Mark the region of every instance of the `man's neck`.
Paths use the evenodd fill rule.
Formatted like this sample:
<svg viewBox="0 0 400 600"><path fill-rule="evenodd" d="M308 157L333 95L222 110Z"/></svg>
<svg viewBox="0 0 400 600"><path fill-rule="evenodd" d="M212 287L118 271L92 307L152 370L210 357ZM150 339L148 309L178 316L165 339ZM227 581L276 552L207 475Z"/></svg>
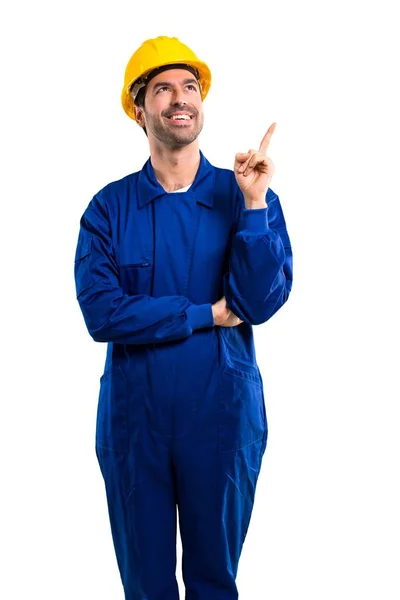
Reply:
<svg viewBox="0 0 400 600"><path fill-rule="evenodd" d="M151 149L151 162L157 180L167 192L172 192L187 186L191 184L195 178L200 162L200 153L197 141L184 147L174 150L158 147Z"/></svg>

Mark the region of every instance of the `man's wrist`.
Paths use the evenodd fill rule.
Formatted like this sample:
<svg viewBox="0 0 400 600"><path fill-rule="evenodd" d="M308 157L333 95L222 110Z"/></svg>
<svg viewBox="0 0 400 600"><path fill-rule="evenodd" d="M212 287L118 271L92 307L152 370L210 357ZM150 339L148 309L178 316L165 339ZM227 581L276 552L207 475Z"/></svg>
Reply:
<svg viewBox="0 0 400 600"><path fill-rule="evenodd" d="M214 321L214 325L215 325L218 319L218 313L217 309L215 305L212 305L212 312Z"/></svg>
<svg viewBox="0 0 400 600"><path fill-rule="evenodd" d="M268 206L265 199L265 196L253 198L244 196L245 206L246 209L260 209L265 208Z"/></svg>

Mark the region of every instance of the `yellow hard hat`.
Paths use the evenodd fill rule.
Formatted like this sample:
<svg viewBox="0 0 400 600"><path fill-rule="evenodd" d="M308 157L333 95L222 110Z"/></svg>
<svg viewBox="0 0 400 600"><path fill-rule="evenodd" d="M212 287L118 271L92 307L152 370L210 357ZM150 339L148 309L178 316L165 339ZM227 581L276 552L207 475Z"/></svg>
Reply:
<svg viewBox="0 0 400 600"><path fill-rule="evenodd" d="M127 65L125 72L124 85L121 96L122 105L128 116L135 120L133 105L133 101L130 92L133 84L137 84L137 91L146 85L146 77L155 69L169 65L186 65L194 69L198 72L202 100L204 100L209 90L211 83L211 73L208 67L204 62L200 61L191 49L174 37L159 36L157 38L146 40L131 57Z"/></svg>

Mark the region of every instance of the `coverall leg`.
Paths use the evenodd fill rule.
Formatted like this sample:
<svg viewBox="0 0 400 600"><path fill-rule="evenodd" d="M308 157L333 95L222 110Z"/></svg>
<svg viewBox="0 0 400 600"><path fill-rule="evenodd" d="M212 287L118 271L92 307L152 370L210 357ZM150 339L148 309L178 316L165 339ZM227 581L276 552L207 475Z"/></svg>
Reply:
<svg viewBox="0 0 400 600"><path fill-rule="evenodd" d="M183 553L182 571L186 589L186 600L232 600L238 598L238 591L235 583L240 555L249 524L253 506L255 490L267 438L267 424L261 438L245 447L236 450L233 438L223 438L224 428L227 423L223 407L232 385L216 372L207 392L194 404L182 411L183 401L175 412L177 434L174 439L174 461L176 472L179 519ZM226 442L228 450L221 449ZM230 396L229 402L234 401L234 396ZM187 396L186 405L190 404Z"/></svg>
<svg viewBox="0 0 400 600"><path fill-rule="evenodd" d="M179 596L175 574L176 566L176 492L171 466L170 438L149 430L142 421L138 436L137 443L133 444L128 456L97 446L97 454L105 482L110 523L117 560L126 600L178 600ZM147 445L141 450L142 443Z"/></svg>

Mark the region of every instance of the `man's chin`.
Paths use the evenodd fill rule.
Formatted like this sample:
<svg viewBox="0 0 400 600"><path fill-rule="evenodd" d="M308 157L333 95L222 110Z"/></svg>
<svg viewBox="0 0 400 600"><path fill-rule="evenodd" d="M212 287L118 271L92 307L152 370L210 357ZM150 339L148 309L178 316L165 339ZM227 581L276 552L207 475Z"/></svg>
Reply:
<svg viewBox="0 0 400 600"><path fill-rule="evenodd" d="M177 128L173 129L167 126L162 127L158 126L151 130L153 134L159 141L172 148L177 148L186 146L194 142L198 137L201 131L197 129L194 131L191 129L182 127L181 129Z"/></svg>
<svg viewBox="0 0 400 600"><path fill-rule="evenodd" d="M189 136L189 133L183 131L181 132L174 132L174 134L166 136L166 143L170 143L177 147L181 147L186 146L190 144L196 140L199 134L193 135L193 131Z"/></svg>

